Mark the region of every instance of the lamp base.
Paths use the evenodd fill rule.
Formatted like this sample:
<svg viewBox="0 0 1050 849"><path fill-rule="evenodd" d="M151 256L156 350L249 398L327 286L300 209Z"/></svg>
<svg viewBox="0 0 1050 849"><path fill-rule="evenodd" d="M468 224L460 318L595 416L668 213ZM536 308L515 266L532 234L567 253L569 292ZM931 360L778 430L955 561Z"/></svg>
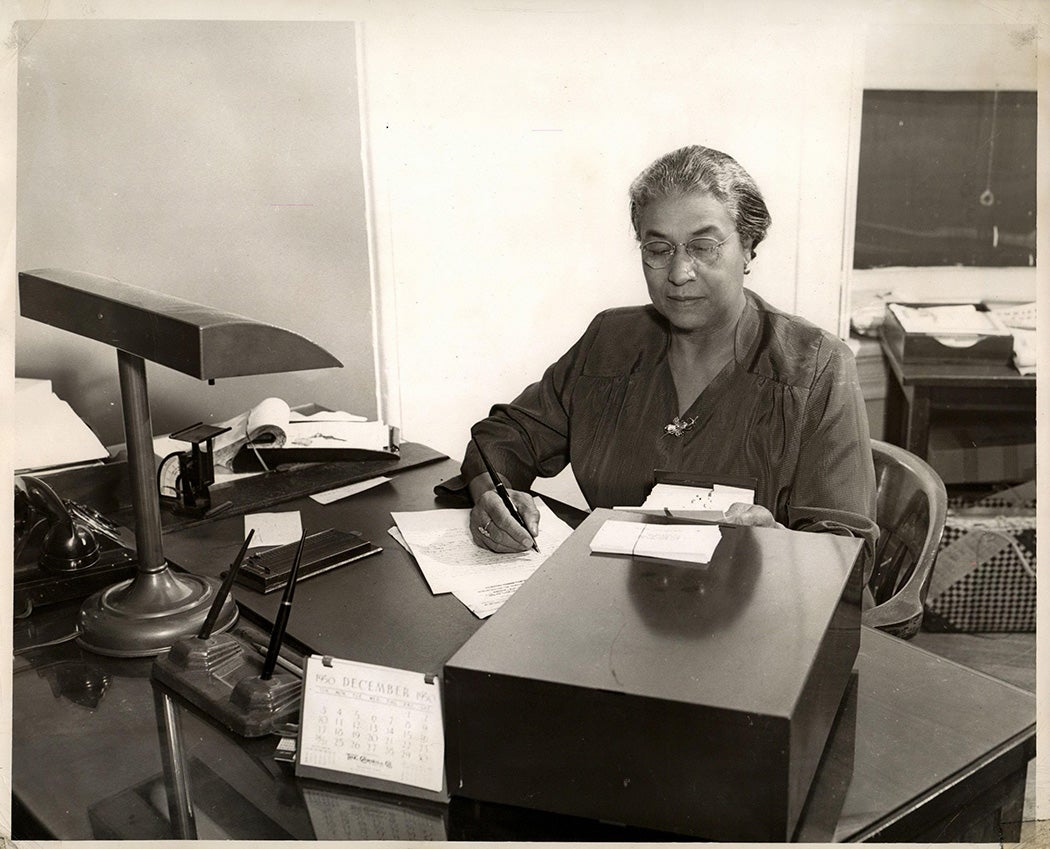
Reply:
<svg viewBox="0 0 1050 849"><path fill-rule="evenodd" d="M139 657L156 655L167 650L179 639L196 634L200 629L218 592L218 581L190 574L176 574L166 567L158 572L139 572L134 578L113 585L93 594L82 605L78 619L79 632L78 643L84 649L99 654L118 657ZM224 603L212 632L219 633L232 627L237 617L237 606L230 597Z"/></svg>

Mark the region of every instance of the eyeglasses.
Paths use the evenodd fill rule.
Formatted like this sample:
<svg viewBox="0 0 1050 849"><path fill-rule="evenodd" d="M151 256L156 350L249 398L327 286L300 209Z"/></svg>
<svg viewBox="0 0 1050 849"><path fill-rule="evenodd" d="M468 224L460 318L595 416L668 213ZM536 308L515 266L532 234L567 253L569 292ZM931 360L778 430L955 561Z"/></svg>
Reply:
<svg viewBox="0 0 1050 849"><path fill-rule="evenodd" d="M653 269L662 269L668 267L672 262L678 247L684 247L689 257L694 261L707 265L712 265L718 261L721 253L721 248L732 235L732 233L721 241L705 237L698 237L687 242L674 244L664 240L654 240L647 242L640 247L643 263Z"/></svg>

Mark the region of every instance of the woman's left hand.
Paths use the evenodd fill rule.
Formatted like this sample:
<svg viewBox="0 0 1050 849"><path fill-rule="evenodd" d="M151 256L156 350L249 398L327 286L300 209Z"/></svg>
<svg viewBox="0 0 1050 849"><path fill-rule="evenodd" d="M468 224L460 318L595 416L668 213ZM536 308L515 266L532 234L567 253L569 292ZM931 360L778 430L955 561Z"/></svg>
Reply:
<svg viewBox="0 0 1050 849"><path fill-rule="evenodd" d="M783 528L784 526L777 522L769 510L763 506L755 504L748 504L737 502L724 511L725 523L735 525L761 527L772 527Z"/></svg>

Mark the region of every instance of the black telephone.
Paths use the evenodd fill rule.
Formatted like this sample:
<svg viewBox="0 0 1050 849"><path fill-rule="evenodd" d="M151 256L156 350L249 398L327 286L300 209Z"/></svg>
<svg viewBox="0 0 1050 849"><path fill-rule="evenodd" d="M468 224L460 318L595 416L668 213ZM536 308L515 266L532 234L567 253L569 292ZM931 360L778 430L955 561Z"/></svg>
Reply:
<svg viewBox="0 0 1050 849"><path fill-rule="evenodd" d="M62 499L49 484L37 477L22 475L15 478L14 507L15 550L14 555L14 607L16 616L26 616L37 606L86 596L121 577L131 577L134 573L134 552L124 539L118 526L87 506Z"/></svg>

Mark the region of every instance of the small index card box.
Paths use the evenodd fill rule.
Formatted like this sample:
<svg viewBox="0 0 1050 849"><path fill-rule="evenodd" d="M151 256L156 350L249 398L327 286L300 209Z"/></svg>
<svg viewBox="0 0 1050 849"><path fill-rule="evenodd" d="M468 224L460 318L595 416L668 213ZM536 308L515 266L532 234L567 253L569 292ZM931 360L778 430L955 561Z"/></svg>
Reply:
<svg viewBox="0 0 1050 849"><path fill-rule="evenodd" d="M577 530L515 594L445 665L446 767L451 793L467 797L725 841L785 841L793 834L859 648L861 578L859 565L860 539L766 528L726 528L709 566L699 567L588 553L590 540L607 518L648 520L640 515L598 509Z"/></svg>

